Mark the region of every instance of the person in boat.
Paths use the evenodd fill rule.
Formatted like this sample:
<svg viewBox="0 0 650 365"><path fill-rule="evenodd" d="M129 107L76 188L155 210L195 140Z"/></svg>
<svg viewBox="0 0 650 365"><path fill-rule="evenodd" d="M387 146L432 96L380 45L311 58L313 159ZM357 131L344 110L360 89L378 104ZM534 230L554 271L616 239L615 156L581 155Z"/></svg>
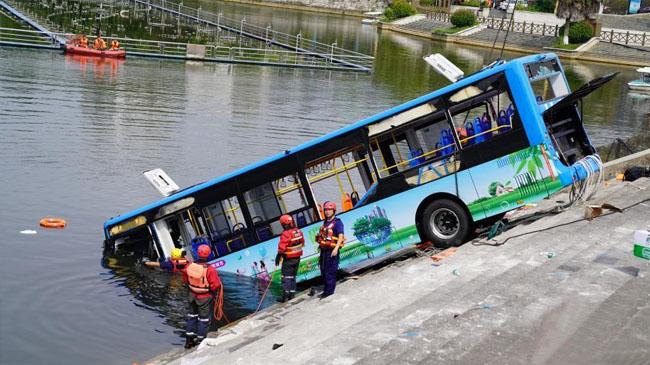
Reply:
<svg viewBox="0 0 650 365"><path fill-rule="evenodd" d="M120 46L120 44L118 40L116 39L112 39L110 45L110 50L115 51L119 50Z"/></svg>
<svg viewBox="0 0 650 365"><path fill-rule="evenodd" d="M170 259L158 262L156 261L145 261L144 264L149 267L157 267L170 273L179 273L186 269L190 262L183 257L183 250L179 248L174 248Z"/></svg>
<svg viewBox="0 0 650 365"><path fill-rule="evenodd" d="M206 336L212 316L211 307L214 301L214 296L222 284L216 269L212 266L207 264L207 260L210 256L212 252L211 248L207 245L201 245L198 249L198 262L190 263L185 270L182 271L184 283L188 284L189 290L189 311L187 315L185 348L188 349L198 345Z"/></svg>
<svg viewBox="0 0 650 365"><path fill-rule="evenodd" d="M105 50L106 48L106 43L101 36L101 35L102 34L98 35L94 42L94 46L93 48L97 50Z"/></svg>
<svg viewBox="0 0 650 365"><path fill-rule="evenodd" d="M334 294L336 283L336 276L339 264L339 250L344 246L344 226L342 221L335 216L336 212L336 203L329 201L323 204L323 208L325 219L316 237L316 242L318 242L320 250L320 259L319 264L324 284L324 288L320 297L324 298Z"/></svg>
<svg viewBox="0 0 650 365"><path fill-rule="evenodd" d="M84 48L88 48L88 39L86 35L84 33L79 40L79 46Z"/></svg>
<svg viewBox="0 0 650 365"><path fill-rule="evenodd" d="M278 252L275 259L275 265L279 267L281 263L281 278L283 290L282 298L278 301L283 302L294 298L296 290L296 277L300 263L300 259L303 253L302 248L304 245L304 237L302 231L295 226L293 218L289 215L282 215L279 221L284 229L280 237L278 247Z"/></svg>

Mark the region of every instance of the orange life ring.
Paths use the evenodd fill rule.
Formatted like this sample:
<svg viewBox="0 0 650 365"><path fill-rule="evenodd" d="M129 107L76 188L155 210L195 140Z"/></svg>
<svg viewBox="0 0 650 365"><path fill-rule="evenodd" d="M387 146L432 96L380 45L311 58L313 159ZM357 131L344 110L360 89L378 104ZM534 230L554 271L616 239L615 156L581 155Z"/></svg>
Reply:
<svg viewBox="0 0 650 365"><path fill-rule="evenodd" d="M43 227L48 228L65 228L67 223L64 219L60 218L47 217L40 220L39 224Z"/></svg>

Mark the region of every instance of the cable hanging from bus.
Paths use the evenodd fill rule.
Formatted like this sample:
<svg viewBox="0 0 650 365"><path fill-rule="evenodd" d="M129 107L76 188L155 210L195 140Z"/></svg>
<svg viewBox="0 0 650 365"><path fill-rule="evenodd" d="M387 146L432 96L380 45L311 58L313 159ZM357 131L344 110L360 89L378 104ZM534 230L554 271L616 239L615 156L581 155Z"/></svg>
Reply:
<svg viewBox="0 0 650 365"><path fill-rule="evenodd" d="M253 277L257 263L272 263L282 228L279 222L280 215L289 214L305 234L304 254L298 272L298 282L319 276L317 233L323 217L321 204L333 200L342 206L337 215L344 223L346 243L340 254L340 268L358 266L367 260L380 258L427 240L442 248L460 245L469 238L475 227L496 221L509 211L547 197L568 186L587 179L602 167L583 126L582 98L613 78L615 74L600 77L571 92L558 57L553 54L539 54L495 63L450 85L234 172L177 192L161 200L104 222L105 252L138 254L154 260L168 258L174 248L190 248L197 239L212 246L215 255L209 262L221 271ZM279 280L279 270L270 274L273 280Z"/></svg>

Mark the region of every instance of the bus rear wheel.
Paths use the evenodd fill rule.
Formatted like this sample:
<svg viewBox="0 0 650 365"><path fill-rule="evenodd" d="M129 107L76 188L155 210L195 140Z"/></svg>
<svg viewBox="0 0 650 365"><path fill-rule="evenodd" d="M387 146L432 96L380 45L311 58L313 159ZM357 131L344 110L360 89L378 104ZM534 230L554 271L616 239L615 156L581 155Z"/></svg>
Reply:
<svg viewBox="0 0 650 365"><path fill-rule="evenodd" d="M437 248L448 248L454 246L460 246L466 239L470 232L471 220L465 209L459 204L451 200L445 199L432 201L425 209L422 216L421 225L425 238L432 242Z"/></svg>

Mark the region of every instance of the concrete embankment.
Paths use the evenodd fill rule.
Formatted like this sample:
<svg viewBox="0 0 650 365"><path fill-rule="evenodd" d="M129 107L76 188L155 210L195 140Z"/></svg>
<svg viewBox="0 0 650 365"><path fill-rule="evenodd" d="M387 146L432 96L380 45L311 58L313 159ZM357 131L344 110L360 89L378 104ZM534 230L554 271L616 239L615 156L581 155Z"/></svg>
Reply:
<svg viewBox="0 0 650 365"><path fill-rule="evenodd" d="M576 205L557 214L550 215L526 225L519 225L496 237L496 241L476 241L466 244L436 267L427 256L400 261L339 284L335 295L322 300L302 295L288 303L272 307L220 331L194 351L169 353L154 359L152 363L193 364L224 363L316 364L475 363L568 363L579 364L646 363L650 356L650 262L632 256L632 237L635 230L646 229L650 223L650 179L643 178L631 183L611 181L601 188L590 204L608 203L625 210L621 213L606 214L590 221L583 219L584 206ZM551 208L566 197L561 194L538 204L539 211Z"/></svg>
<svg viewBox="0 0 650 365"><path fill-rule="evenodd" d="M229 2L256 5L286 9L334 14L349 15L362 17L364 12L379 11L383 11L387 7L387 0L364 0L358 1L336 0L265 0L261 1L257 0L223 0Z"/></svg>

